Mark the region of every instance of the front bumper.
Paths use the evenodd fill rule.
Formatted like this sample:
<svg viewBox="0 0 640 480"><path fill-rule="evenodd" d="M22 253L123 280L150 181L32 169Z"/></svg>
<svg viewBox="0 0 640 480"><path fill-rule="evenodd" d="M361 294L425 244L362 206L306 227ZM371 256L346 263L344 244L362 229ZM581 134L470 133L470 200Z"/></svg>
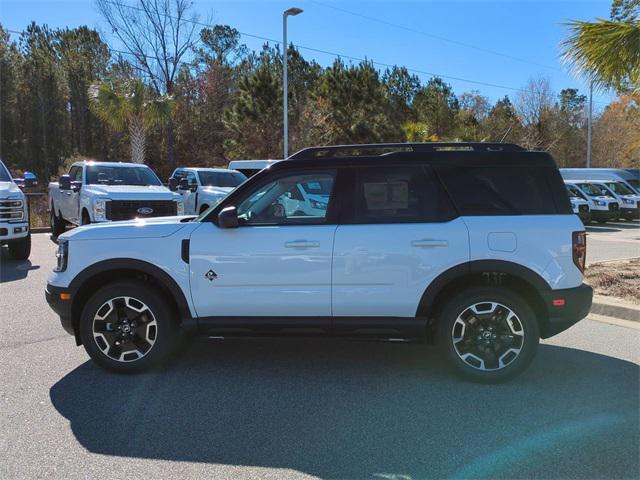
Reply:
<svg viewBox="0 0 640 480"><path fill-rule="evenodd" d="M592 218L597 221L602 221L615 220L620 217L620 210L591 210Z"/></svg>
<svg viewBox="0 0 640 480"><path fill-rule="evenodd" d="M640 207L630 208L624 207L620 209L621 216L627 218L639 219L640 217Z"/></svg>
<svg viewBox="0 0 640 480"><path fill-rule="evenodd" d="M543 328L541 334L541 338L548 338L557 334L569 328L587 316L591 308L593 296L593 290L591 286L584 283L577 287L566 289L552 290L545 295L545 300L548 310L548 322Z"/></svg>
<svg viewBox="0 0 640 480"><path fill-rule="evenodd" d="M72 315L72 304L71 299L65 300L61 299L61 294L69 293L69 290L65 288L51 285L52 284L47 284L45 291L45 298L50 307L60 318L62 326L66 332L72 335L77 335L73 328Z"/></svg>
<svg viewBox="0 0 640 480"><path fill-rule="evenodd" d="M2 222L0 225L0 242L4 243L8 241L15 240L26 237L29 232L29 226L28 222L14 223Z"/></svg>

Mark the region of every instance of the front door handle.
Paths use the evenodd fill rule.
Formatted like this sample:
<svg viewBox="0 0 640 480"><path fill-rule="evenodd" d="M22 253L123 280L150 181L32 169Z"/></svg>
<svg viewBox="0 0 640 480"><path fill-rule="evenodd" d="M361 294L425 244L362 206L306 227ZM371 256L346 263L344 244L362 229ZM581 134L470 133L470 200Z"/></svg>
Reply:
<svg viewBox="0 0 640 480"><path fill-rule="evenodd" d="M298 240L294 241L285 242L285 244L284 244L286 248L317 248L320 246L320 242L314 241Z"/></svg>
<svg viewBox="0 0 640 480"><path fill-rule="evenodd" d="M448 247L448 240L430 239L422 239L418 240L415 240L411 242L412 247L427 248Z"/></svg>

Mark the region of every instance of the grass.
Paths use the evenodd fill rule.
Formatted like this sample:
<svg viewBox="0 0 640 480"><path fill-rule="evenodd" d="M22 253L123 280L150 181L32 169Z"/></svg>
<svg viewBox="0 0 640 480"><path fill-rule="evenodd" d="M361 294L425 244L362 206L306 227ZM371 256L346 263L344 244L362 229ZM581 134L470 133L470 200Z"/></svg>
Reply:
<svg viewBox="0 0 640 480"><path fill-rule="evenodd" d="M45 192L44 194L30 195L28 197L30 208L30 228L49 227L48 198L48 196ZM40 192L32 192L35 193L42 193Z"/></svg>

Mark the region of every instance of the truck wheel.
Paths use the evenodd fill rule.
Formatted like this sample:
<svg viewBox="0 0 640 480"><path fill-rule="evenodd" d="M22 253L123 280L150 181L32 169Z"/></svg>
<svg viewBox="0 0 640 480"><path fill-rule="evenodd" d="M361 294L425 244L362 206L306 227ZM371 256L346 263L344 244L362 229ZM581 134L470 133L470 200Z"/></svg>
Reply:
<svg viewBox="0 0 640 480"><path fill-rule="evenodd" d="M8 246L9 252L12 258L16 260L27 260L29 257L31 249L31 235L30 231L26 237L15 240L8 242Z"/></svg>
<svg viewBox="0 0 640 480"><path fill-rule="evenodd" d="M505 381L522 372L531 362L537 350L539 342L539 327L533 312L527 303L509 290L498 287L474 287L460 293L449 300L441 311L438 320L438 346L456 371L472 381L487 383Z"/></svg>
<svg viewBox="0 0 640 480"><path fill-rule="evenodd" d="M88 354L99 366L118 373L131 373L144 371L160 364L173 350L179 336L179 328L172 308L163 298L160 293L137 281L119 281L107 285L98 290L84 306L79 323L81 340Z"/></svg>
<svg viewBox="0 0 640 480"><path fill-rule="evenodd" d="M64 222L55 212L55 208L53 204L52 204L50 212L50 224L53 237L57 237L65 231L65 226Z"/></svg>

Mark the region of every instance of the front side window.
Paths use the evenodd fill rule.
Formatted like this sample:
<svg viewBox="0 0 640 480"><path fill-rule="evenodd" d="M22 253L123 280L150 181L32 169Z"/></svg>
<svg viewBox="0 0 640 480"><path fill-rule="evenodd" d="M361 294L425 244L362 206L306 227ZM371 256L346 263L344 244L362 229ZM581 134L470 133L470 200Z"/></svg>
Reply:
<svg viewBox="0 0 640 480"><path fill-rule="evenodd" d="M572 185L567 185L567 190L570 197L575 198L580 198L584 199L584 195L581 193L579 189Z"/></svg>
<svg viewBox="0 0 640 480"><path fill-rule="evenodd" d="M240 225L294 225L325 224L336 172L331 172L301 173L284 176L259 187L241 202L237 208ZM314 193L309 193L307 189L310 185L322 185L323 189Z"/></svg>
<svg viewBox="0 0 640 480"><path fill-rule="evenodd" d="M0 162L0 181L5 182L9 182L11 181L11 177L8 170L6 168L3 163Z"/></svg>
<svg viewBox="0 0 640 480"><path fill-rule="evenodd" d="M149 186L160 186L161 182L149 167L115 167L104 165L92 165L87 168L87 184L118 185Z"/></svg>
<svg viewBox="0 0 640 480"><path fill-rule="evenodd" d="M628 179L627 182L633 187L637 190L640 191L640 180L638 179Z"/></svg>
<svg viewBox="0 0 640 480"><path fill-rule="evenodd" d="M454 213L448 199L434 178L421 166L410 167L382 167L364 168L359 171L356 188L356 223L407 223L440 221L452 219Z"/></svg>

